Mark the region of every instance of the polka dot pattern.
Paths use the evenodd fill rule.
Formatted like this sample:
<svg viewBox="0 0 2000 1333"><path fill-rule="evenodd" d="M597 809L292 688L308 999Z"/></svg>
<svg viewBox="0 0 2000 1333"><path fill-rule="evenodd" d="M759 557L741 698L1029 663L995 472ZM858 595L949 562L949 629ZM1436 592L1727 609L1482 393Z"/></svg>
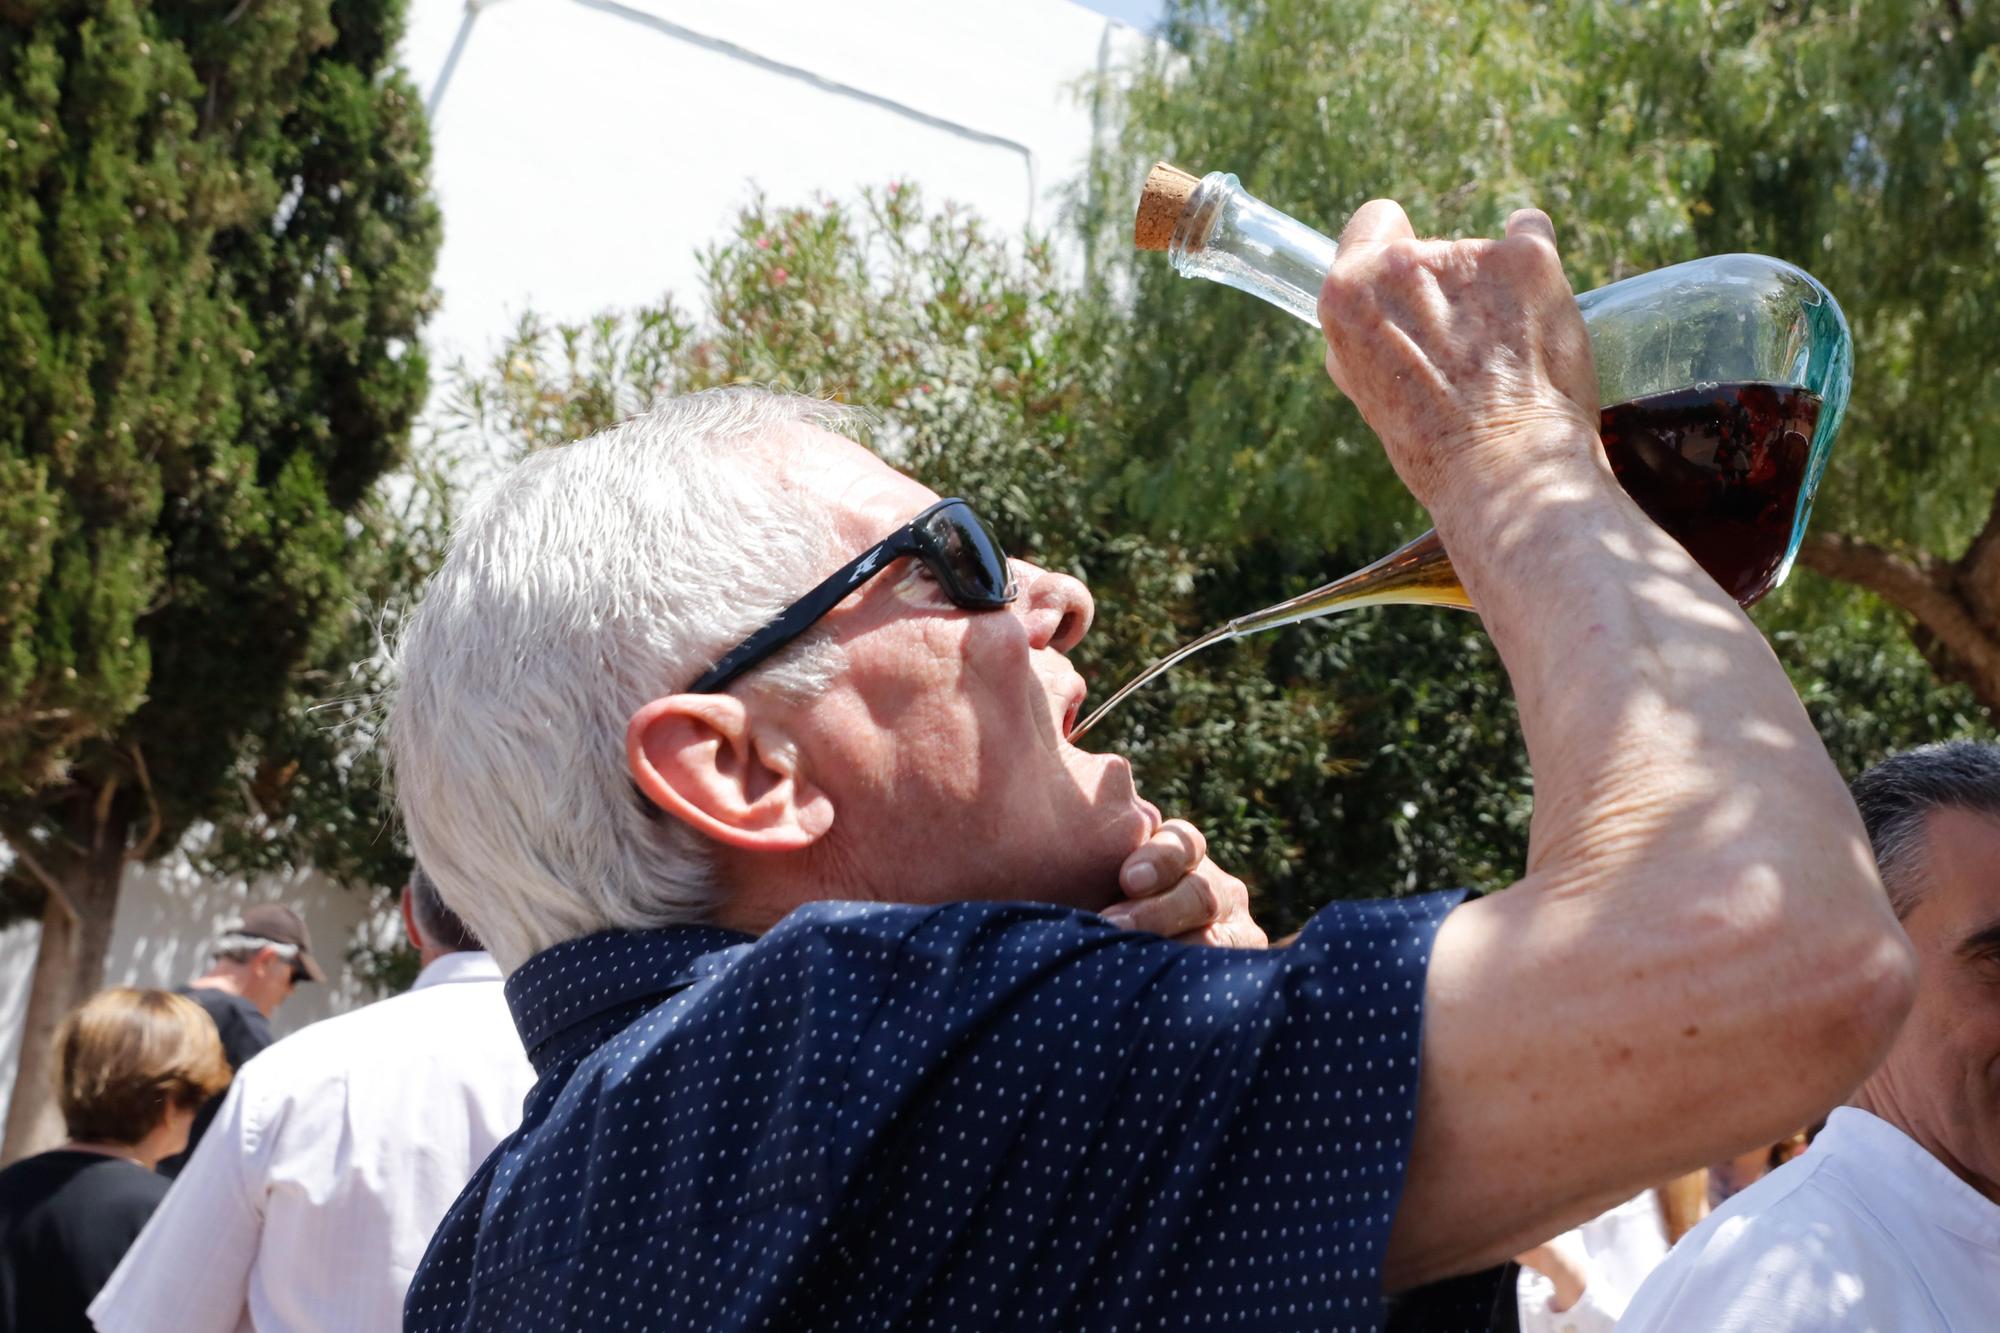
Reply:
<svg viewBox="0 0 2000 1333"><path fill-rule="evenodd" d="M1209 950L1115 929L1092 915L1032 904L963 903L934 908L819 902L795 912L761 939L700 927L597 934L544 951L507 981L508 999L539 1076L521 1128L484 1163L435 1236L405 1304L408 1330L537 1330L1378 1329L1384 1316L1379 1271L1410 1145L1425 970L1437 925L1462 894L1330 905L1288 950Z"/></svg>

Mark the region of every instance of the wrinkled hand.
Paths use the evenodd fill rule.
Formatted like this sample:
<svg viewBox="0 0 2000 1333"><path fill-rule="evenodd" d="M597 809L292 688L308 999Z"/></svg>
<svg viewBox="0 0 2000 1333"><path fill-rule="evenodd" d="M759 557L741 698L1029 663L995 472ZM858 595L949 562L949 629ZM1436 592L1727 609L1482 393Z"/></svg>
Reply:
<svg viewBox="0 0 2000 1333"><path fill-rule="evenodd" d="M1250 916L1247 886L1207 859L1205 837L1185 819L1166 820L1148 841L1127 858L1120 870L1120 884L1129 901L1107 908L1102 915L1119 926L1168 936L1185 942L1228 947L1264 948L1268 941L1265 933Z"/></svg>
<svg viewBox="0 0 2000 1333"><path fill-rule="evenodd" d="M1543 212L1527 208L1511 215L1504 240L1426 241L1416 239L1403 209L1390 200L1366 203L1350 220L1322 290L1318 312L1328 342L1327 371L1381 438L1399 477L1428 508L1453 486L1485 476L1517 474L1537 455L1597 469L1598 388L1586 332L1557 255L1552 224Z"/></svg>

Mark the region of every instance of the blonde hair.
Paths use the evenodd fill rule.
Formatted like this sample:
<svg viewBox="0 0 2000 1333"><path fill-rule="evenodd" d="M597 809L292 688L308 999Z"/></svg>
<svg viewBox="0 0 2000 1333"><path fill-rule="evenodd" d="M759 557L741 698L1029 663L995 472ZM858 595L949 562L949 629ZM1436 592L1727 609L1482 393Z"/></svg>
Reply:
<svg viewBox="0 0 2000 1333"><path fill-rule="evenodd" d="M227 1088L232 1076L213 1020L190 999L162 990L119 987L98 992L64 1019L55 1037L55 1080L58 1101L72 1139L125 1144L138 1143L161 1122L171 1107L194 1108Z"/></svg>

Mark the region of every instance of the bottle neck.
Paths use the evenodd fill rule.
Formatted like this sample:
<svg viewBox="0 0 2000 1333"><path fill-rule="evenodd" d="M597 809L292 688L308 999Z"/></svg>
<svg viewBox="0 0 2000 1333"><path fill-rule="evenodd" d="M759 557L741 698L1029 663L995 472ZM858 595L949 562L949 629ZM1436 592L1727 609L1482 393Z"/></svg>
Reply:
<svg viewBox="0 0 2000 1333"><path fill-rule="evenodd" d="M1169 246L1169 259L1181 276L1205 278L1259 296L1317 328L1319 291L1337 253L1336 242L1248 194L1233 173L1213 172L1202 178L1184 209Z"/></svg>

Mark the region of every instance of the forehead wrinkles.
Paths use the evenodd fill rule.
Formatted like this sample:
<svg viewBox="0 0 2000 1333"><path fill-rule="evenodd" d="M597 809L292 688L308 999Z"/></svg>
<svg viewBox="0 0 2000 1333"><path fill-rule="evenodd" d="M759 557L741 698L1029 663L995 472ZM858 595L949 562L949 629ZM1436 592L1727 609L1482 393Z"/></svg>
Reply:
<svg viewBox="0 0 2000 1333"><path fill-rule="evenodd" d="M857 549L878 539L937 499L929 489L887 465L862 446L845 437L817 427L802 425L758 440L746 465L767 467L779 487L825 517L829 533Z"/></svg>

